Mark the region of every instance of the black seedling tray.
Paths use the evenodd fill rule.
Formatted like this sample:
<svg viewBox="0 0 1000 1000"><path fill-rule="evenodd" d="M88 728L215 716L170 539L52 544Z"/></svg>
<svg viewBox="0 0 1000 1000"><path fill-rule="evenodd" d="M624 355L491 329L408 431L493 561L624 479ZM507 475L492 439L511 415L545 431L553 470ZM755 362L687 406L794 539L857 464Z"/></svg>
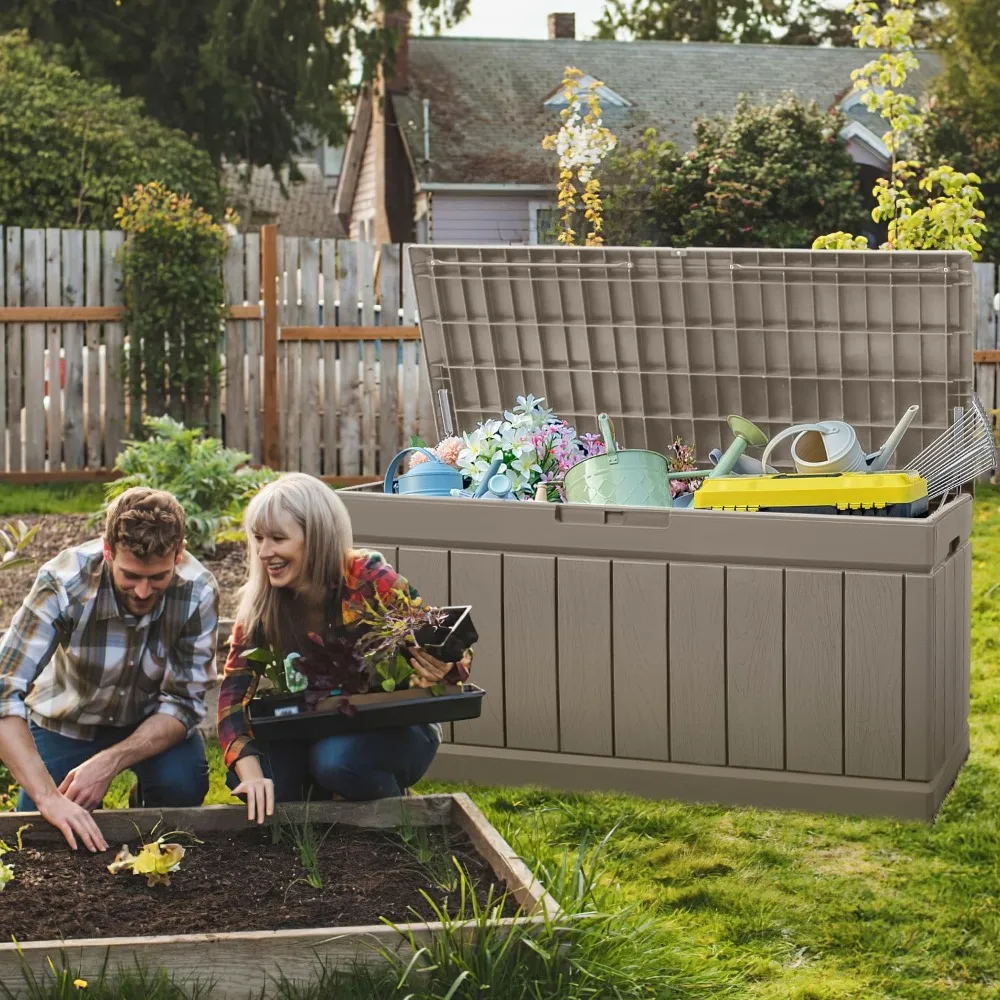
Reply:
<svg viewBox="0 0 1000 1000"><path fill-rule="evenodd" d="M485 691L467 682L463 690L435 696L423 689L418 697L396 697L392 694L375 694L371 700L356 705L356 714L348 715L338 709L307 711L303 694L276 698L253 699L250 704L251 723L255 737L267 741L313 740L328 736L406 727L414 725L467 720L480 717Z"/></svg>
<svg viewBox="0 0 1000 1000"><path fill-rule="evenodd" d="M438 626L426 626L416 631L414 636L419 646L444 663L453 663L460 660L465 650L475 645L479 637L471 618L471 606L448 606L440 609L447 615L444 625Z"/></svg>

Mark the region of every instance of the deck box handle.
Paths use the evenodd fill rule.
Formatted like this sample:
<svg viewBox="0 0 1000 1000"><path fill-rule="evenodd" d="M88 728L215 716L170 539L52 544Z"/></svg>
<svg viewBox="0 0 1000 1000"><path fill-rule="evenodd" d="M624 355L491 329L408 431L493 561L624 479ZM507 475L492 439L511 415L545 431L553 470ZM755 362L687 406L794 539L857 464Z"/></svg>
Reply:
<svg viewBox="0 0 1000 1000"><path fill-rule="evenodd" d="M664 528L668 525L670 513L668 509L633 509L607 508L598 505L578 504L552 504L553 513L557 521L561 523L592 526L609 525L636 527Z"/></svg>

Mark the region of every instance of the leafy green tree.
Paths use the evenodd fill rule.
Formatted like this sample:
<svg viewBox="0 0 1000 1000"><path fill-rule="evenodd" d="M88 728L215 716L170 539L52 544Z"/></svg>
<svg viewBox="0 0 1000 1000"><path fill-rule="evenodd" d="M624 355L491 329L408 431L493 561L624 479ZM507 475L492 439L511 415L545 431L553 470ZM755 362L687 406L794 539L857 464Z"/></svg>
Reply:
<svg viewBox="0 0 1000 1000"><path fill-rule="evenodd" d="M980 237L985 260L1000 261L1000 0L948 0L946 14L941 23L941 49L946 69L935 85L936 97L929 108L923 128L916 137L917 156L931 164L951 164L956 170L981 177L982 208L988 228Z"/></svg>
<svg viewBox="0 0 1000 1000"><path fill-rule="evenodd" d="M791 6L790 0L608 0L601 18L597 23L598 38L615 38L622 33L637 40L712 41L766 42L772 40L772 30L787 23Z"/></svg>
<svg viewBox="0 0 1000 1000"><path fill-rule="evenodd" d="M853 19L836 0L681 0L606 0L605 9L596 26L598 38L627 37L640 40L736 42L848 46L852 44ZM930 37L933 33L940 7L939 0L921 0L914 36L919 39ZM892 0L879 0L879 7L887 8Z"/></svg>
<svg viewBox="0 0 1000 1000"><path fill-rule="evenodd" d="M947 13L941 25L941 49L945 64L942 92L949 100L964 107L970 115L986 132L1000 132L1000 0L947 0Z"/></svg>
<svg viewBox="0 0 1000 1000"><path fill-rule="evenodd" d="M7 226L115 228L114 215L123 198L136 184L159 178L175 190L189 192L198 204L215 211L222 202L218 172L207 155L179 131L168 129L144 115L140 101L123 99L113 87L85 80L71 70L51 60L20 31L0 36L0 223Z"/></svg>
<svg viewBox="0 0 1000 1000"><path fill-rule="evenodd" d="M359 56L367 72L398 43L398 29L376 16L381 9L388 16L405 8L404 0L124 0L4 0L0 28L26 28L32 37L53 46L67 64L91 77L102 78L119 86L126 96L142 97L150 114L168 127L179 128L199 141L217 164L224 158L278 168L291 163L309 134L337 141L346 133L353 60ZM418 0L416 11L430 25L452 24L467 12L470 0Z"/></svg>
<svg viewBox="0 0 1000 1000"><path fill-rule="evenodd" d="M605 225L608 243L732 247L804 247L830 227L859 222L864 218L855 165L838 135L845 119L787 96L772 106L760 107L742 99L731 119L704 120L695 125L696 147L682 156L673 144L661 142L651 131L641 147L612 154L603 185L605 193Z"/></svg>
<svg viewBox="0 0 1000 1000"><path fill-rule="evenodd" d="M949 164L958 172L979 176L982 199L978 206L982 210L987 228L978 238L982 246L981 260L1000 262L1000 124L990 128L980 123L977 111L953 100L936 100L927 114L924 125L916 140L916 151L919 159L929 164Z"/></svg>
<svg viewBox="0 0 1000 1000"><path fill-rule="evenodd" d="M873 220L887 223L888 237L881 249L895 250L959 249L977 255L983 249L978 239L986 230L981 203L980 177L975 172L963 173L946 163L928 167L912 157L927 117L917 110L915 98L890 88L903 86L909 73L919 68L912 36L915 0L892 0L891 8L883 13L872 0L850 0L846 10L858 19L854 31L859 47L878 50L878 56L852 73L855 91L860 92L867 108L885 118L889 130L881 137L892 158L889 178L880 177L873 192L876 202ZM839 230L816 239L814 249L863 249L868 247L868 238Z"/></svg>

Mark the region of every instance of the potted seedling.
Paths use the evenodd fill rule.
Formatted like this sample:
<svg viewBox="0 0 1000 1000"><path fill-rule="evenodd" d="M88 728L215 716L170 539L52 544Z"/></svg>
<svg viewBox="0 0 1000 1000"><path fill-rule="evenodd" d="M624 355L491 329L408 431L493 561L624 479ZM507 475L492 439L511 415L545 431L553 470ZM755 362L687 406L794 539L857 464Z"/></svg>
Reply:
<svg viewBox="0 0 1000 1000"><path fill-rule="evenodd" d="M471 622L470 607L436 608L404 595L395 595L390 603L378 598L357 608L358 616L348 636L325 640L315 633L308 633L309 647L293 661L274 650L256 649L247 654L248 663L271 681L269 693L251 702L250 710L255 731L263 737L305 739L335 734L479 717L484 692L473 685L439 683L425 688L412 683L413 670L407 651L418 645L443 662L455 662L479 639ZM306 682L307 688L293 691L287 676L289 668Z"/></svg>

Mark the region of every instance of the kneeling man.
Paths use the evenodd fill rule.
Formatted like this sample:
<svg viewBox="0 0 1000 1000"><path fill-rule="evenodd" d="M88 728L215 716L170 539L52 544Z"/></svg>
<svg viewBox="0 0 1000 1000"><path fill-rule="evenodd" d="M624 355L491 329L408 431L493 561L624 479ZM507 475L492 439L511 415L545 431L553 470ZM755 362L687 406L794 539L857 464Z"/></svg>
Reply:
<svg viewBox="0 0 1000 1000"><path fill-rule="evenodd" d="M38 811L76 850L78 837L91 852L108 848L93 818L115 776L130 768L138 778L129 804L163 808L201 805L208 790L208 767L198 725L205 715L205 692L215 680L219 595L215 577L184 549L185 515L177 500L168 493L139 487L124 492L108 507L103 538L64 550L41 568L33 586L0 643L0 757L21 787L18 811Z"/></svg>

